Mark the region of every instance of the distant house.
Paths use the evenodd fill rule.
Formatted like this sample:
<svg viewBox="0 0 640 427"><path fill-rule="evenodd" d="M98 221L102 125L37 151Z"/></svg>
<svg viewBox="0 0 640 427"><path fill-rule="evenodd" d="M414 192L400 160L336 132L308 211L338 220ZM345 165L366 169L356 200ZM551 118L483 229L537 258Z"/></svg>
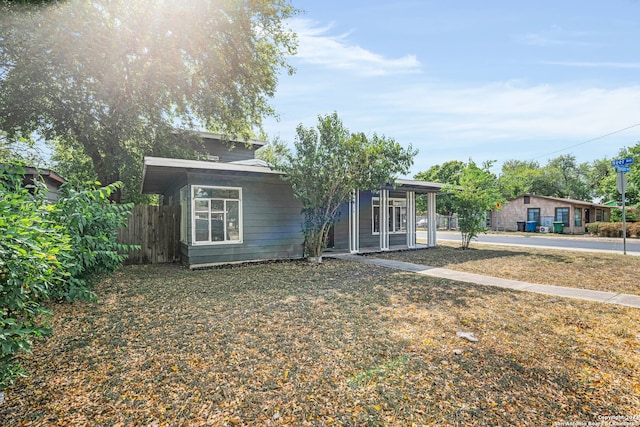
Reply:
<svg viewBox="0 0 640 427"><path fill-rule="evenodd" d="M281 179L281 173L270 169L266 163L255 158L255 151L265 144L260 141L235 141L235 147L231 151L220 135L209 133L201 133L206 151L205 156L208 160L190 160L171 158L148 157L144 158L142 192L146 194L161 194L163 205L181 205L181 230L180 241L182 262L193 268L229 263L263 260L302 258L303 244L301 204L294 196L291 186ZM415 194L427 194L430 208L429 246L435 246L435 197L443 185L411 180L398 180L394 184L375 192L355 190L351 201L344 205L330 236L330 247L356 253L365 248L388 250L391 246L416 247L415 212Z"/></svg>
<svg viewBox="0 0 640 427"><path fill-rule="evenodd" d="M43 182L47 189L45 197L49 202L54 202L58 200L60 187L66 182L59 174L52 170L48 169L42 169L29 166L23 166L24 173L23 182L23 186L32 192L35 187L35 181ZM4 167L1 163L0 168Z"/></svg>
<svg viewBox="0 0 640 427"><path fill-rule="evenodd" d="M490 230L505 231L517 231L523 227L527 228L533 227L535 231L554 231L554 223L562 223L562 232L572 234L585 234L587 223L601 221L610 221L611 206L570 199L559 198L527 194L511 200L498 211L492 211L489 223Z"/></svg>

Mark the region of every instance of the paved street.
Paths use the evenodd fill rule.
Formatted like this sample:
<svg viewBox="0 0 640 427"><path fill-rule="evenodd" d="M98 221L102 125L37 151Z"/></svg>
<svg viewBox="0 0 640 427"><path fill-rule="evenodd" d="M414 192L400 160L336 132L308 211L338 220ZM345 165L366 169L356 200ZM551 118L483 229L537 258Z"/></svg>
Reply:
<svg viewBox="0 0 640 427"><path fill-rule="evenodd" d="M531 233L531 235L511 234L481 234L474 242L489 244L516 246L563 249L603 252L623 253L623 238L596 238L580 236L555 236L552 234ZM461 237L459 232L442 231L438 229L437 234L437 240L443 240L460 241ZM640 242L636 239L627 239L627 254L632 255L640 256ZM426 240L426 231L417 231L417 238L420 240Z"/></svg>

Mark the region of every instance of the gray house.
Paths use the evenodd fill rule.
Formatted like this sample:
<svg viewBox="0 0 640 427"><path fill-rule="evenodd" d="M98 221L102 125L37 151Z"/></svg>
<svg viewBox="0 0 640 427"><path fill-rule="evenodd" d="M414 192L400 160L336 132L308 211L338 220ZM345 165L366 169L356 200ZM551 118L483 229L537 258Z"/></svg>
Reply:
<svg viewBox="0 0 640 427"><path fill-rule="evenodd" d="M238 141L230 151L219 134L201 133L205 141L207 160L192 160L151 157L144 158L142 192L146 194L161 194L163 204L181 206L181 261L192 268L248 261L301 258L303 254L303 243L301 204L294 196L290 185L281 179L281 173L270 169L264 161L255 158L255 151L265 144L254 139L247 143ZM411 248L416 247L415 214L415 194L428 194L430 216L428 244L435 247L435 201L442 184L408 180L398 180L393 185L375 192L354 190L351 202L344 204L330 237L330 248L357 253L364 249L387 250L395 246Z"/></svg>

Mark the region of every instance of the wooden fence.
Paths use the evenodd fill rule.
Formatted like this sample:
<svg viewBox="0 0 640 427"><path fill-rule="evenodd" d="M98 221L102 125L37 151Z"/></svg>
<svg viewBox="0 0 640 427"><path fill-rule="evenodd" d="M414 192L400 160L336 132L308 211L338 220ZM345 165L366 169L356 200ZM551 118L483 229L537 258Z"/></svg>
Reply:
<svg viewBox="0 0 640 427"><path fill-rule="evenodd" d="M127 227L118 230L118 243L139 245L141 249L129 252L126 264L148 264L177 262L180 258L180 222L181 210L180 206L159 206L139 205L134 207L130 216Z"/></svg>

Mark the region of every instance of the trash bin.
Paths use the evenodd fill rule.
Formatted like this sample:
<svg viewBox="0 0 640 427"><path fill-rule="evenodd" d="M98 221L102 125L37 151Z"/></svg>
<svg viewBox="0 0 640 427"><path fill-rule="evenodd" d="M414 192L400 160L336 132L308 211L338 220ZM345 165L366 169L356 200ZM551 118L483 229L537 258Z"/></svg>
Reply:
<svg viewBox="0 0 640 427"><path fill-rule="evenodd" d="M535 232L536 230L537 225L537 221L527 221L526 224L526 232Z"/></svg>
<svg viewBox="0 0 640 427"><path fill-rule="evenodd" d="M553 229L554 233L563 233L564 225L564 223L562 222L553 222Z"/></svg>
<svg viewBox="0 0 640 427"><path fill-rule="evenodd" d="M517 231L522 232L526 231L525 230L525 228L526 222L522 221L517 221Z"/></svg>

